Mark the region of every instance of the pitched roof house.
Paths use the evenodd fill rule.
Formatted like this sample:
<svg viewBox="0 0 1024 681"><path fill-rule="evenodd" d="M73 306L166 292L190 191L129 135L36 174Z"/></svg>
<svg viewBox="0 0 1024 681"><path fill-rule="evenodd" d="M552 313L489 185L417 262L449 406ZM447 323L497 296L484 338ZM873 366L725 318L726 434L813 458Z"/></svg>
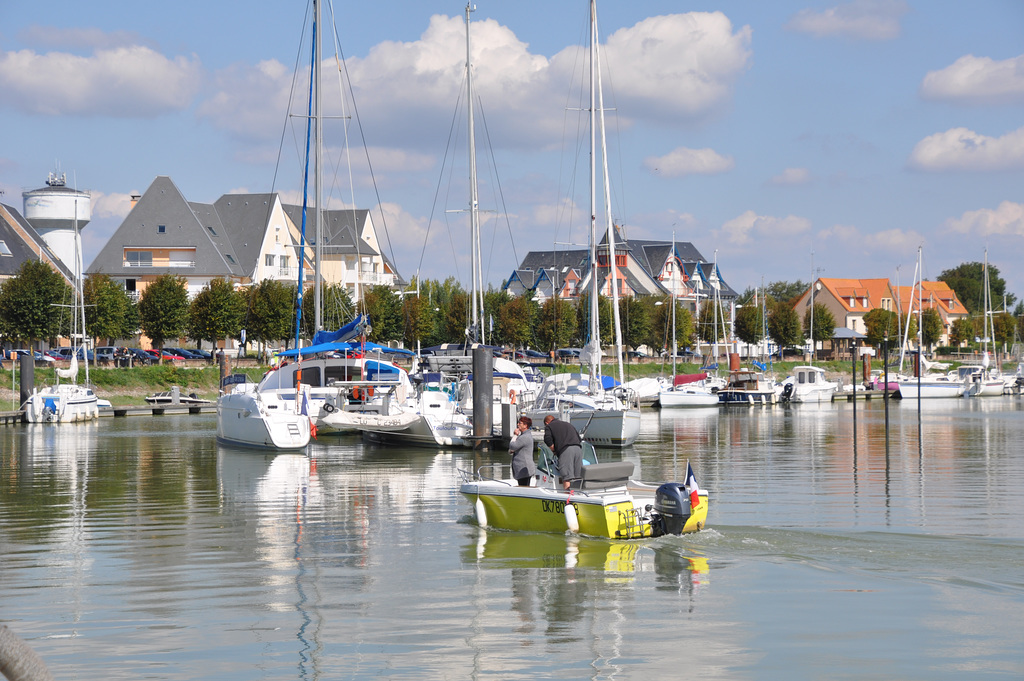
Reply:
<svg viewBox="0 0 1024 681"><path fill-rule="evenodd" d="M190 295L195 295L214 278L222 277L242 286L269 279L298 282L301 208L282 204L278 194L227 194L211 204L188 201L168 176L158 176L132 207L124 221L86 270L87 274L104 273L124 283L126 290L137 296L148 284L167 272L184 277ZM361 284L374 283L394 284L398 276L392 264L380 254L372 224L366 211L327 211L324 232L324 267L320 268L326 282L346 285L355 296ZM307 237L305 283L312 281L312 237ZM355 215L355 221L346 222L343 215ZM332 268L328 263L342 264Z"/></svg>
<svg viewBox="0 0 1024 681"><path fill-rule="evenodd" d="M708 262L691 243L666 241L625 239L620 229L616 226L614 258L610 257L610 249L607 233L597 248L597 268L592 268L589 249L578 249L559 251L530 251L508 279L504 289L516 296L529 290L534 292L535 299L541 302L556 294L565 299L574 299L591 288L591 276L597 276L598 290L602 295L611 296L613 272L619 295L624 297L674 294L680 300L689 301L695 311L698 302L718 296L719 300L732 306L738 294L726 284L716 264Z"/></svg>
<svg viewBox="0 0 1024 681"><path fill-rule="evenodd" d="M877 308L896 312L895 301L896 297L888 279L854 279L818 278L806 292L799 297L793 308L802 316L810 306L812 298L814 303L824 305L832 314L838 326L844 327L862 333L867 333L863 318L866 313Z"/></svg>
<svg viewBox="0 0 1024 681"><path fill-rule="evenodd" d="M5 204L0 204L0 281L16 276L24 262L31 260L40 260L49 264L52 269L63 276L69 285L74 285L74 274L64 262L52 252L43 239L17 209Z"/></svg>

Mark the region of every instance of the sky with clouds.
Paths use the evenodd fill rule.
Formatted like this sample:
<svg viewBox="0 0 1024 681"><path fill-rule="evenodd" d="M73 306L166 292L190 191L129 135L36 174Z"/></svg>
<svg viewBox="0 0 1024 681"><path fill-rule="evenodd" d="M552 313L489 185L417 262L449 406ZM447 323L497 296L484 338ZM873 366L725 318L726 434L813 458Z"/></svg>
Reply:
<svg viewBox="0 0 1024 681"><path fill-rule="evenodd" d="M598 9L612 214L630 238L688 241L719 266L737 291L766 282L824 277L888 277L909 285L922 247L925 278L987 254L1017 296L1024 294L1024 3L1014 0L963 2L910 0L691 2L605 0ZM127 214L131 192L144 191L157 175L169 175L189 200L207 202L234 191L299 193L305 65L309 48L305 2L151 3L4 0L0 10L0 200L21 209L21 192L40 187L57 165L93 197L93 219L83 233L88 264ZM456 277L469 286L464 4L416 0L350 3L325 1L325 185L331 204L372 209L384 247L405 277ZM478 1L472 25L484 277L498 286L527 252L586 243L589 226L586 52L588 8L584 0Z"/></svg>

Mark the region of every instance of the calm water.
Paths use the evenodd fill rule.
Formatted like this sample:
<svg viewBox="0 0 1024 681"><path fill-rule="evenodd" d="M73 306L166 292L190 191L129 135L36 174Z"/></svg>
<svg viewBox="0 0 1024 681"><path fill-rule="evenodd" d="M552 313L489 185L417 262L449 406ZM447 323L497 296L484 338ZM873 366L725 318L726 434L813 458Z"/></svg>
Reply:
<svg viewBox="0 0 1024 681"><path fill-rule="evenodd" d="M882 402L856 405L835 405L645 413L640 445L605 456L634 459L645 479L682 479L688 458L711 497L710 529L696 535L634 543L480 530L469 521L470 505L455 493L456 471L505 457L495 454L372 447L354 438L321 439L307 455L271 455L216 446L213 416L107 419L89 425L0 427L0 618L44 658L57 679L656 679L967 679L1024 677L1024 405L1019 397L936 401L923 407L890 404L888 438Z"/></svg>

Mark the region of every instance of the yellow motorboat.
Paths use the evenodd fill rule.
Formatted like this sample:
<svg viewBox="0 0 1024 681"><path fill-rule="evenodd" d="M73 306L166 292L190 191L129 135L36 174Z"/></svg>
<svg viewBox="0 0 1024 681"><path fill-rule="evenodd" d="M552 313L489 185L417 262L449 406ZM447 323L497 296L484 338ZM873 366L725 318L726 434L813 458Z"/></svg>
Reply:
<svg viewBox="0 0 1024 681"><path fill-rule="evenodd" d="M557 476L554 456L548 447L541 445L541 464L531 486L519 486L515 479L487 477L484 472L492 467L484 466L474 473L460 471L462 478L460 492L473 504L475 517L481 527L544 532L572 532L584 535L617 539L635 539L700 531L705 526L708 512L708 492L699 489L688 463L686 483L671 482L652 484L631 479L634 468L633 462L592 463L583 467L583 477L568 490L564 490ZM586 460L594 461L593 448L585 443Z"/></svg>

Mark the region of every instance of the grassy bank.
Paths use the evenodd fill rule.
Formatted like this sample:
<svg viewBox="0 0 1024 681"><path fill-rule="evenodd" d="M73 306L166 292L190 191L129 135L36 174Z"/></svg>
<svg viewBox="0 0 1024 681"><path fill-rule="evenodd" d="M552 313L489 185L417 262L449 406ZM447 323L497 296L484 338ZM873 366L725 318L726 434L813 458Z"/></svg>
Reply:
<svg viewBox="0 0 1024 681"><path fill-rule="evenodd" d="M220 373L218 366L183 367L168 365L156 365L128 368L90 368L89 378L98 396L109 400L117 406L145 405L145 397L157 392L167 390L176 385L186 394L195 393L201 398L216 399L218 392ZM20 390L20 373L14 376L9 369L0 370L0 410L17 409ZM36 367L34 376L37 387L55 381L54 371L49 368ZM265 367L232 367L232 373L246 373L255 381L265 372ZM85 381L85 373L83 368L79 374L80 383Z"/></svg>

